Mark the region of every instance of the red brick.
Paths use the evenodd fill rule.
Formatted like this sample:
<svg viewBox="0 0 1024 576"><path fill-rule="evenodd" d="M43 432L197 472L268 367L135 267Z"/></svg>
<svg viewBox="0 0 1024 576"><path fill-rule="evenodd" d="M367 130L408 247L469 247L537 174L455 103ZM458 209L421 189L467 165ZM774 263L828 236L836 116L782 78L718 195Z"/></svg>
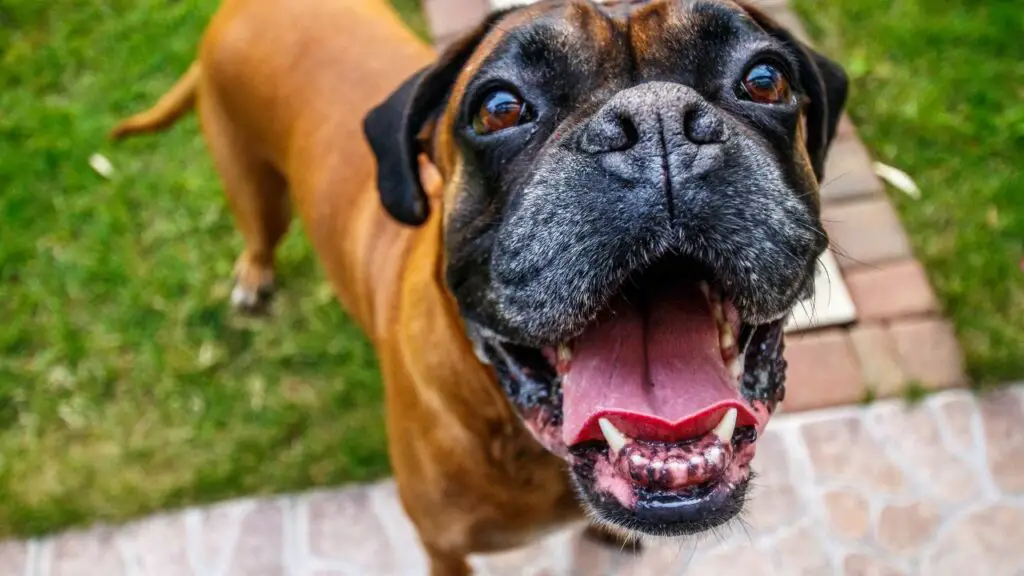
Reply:
<svg viewBox="0 0 1024 576"><path fill-rule="evenodd" d="M873 171L871 156L858 138L845 138L834 142L830 149L825 168L823 183L820 191L823 202L827 203L861 197L882 195L883 185Z"/></svg>
<svg viewBox="0 0 1024 576"><path fill-rule="evenodd" d="M489 0L426 0L423 5L425 15L432 33L433 38L450 41L453 37L472 29L482 22L491 10Z"/></svg>
<svg viewBox="0 0 1024 576"><path fill-rule="evenodd" d="M924 269L917 260L910 259L881 265L877 267L863 267L849 271L844 276L848 288L856 306L859 318L863 320L890 319L913 315L925 314L937 311L938 306Z"/></svg>
<svg viewBox="0 0 1024 576"><path fill-rule="evenodd" d="M953 327L947 321L937 318L925 318L923 319L910 319L892 324L891 330L904 372L910 381L915 381L928 388L944 388L966 383L962 351L956 339Z"/></svg>
<svg viewBox="0 0 1024 576"><path fill-rule="evenodd" d="M853 123L849 117L845 112L840 118L835 136L835 141L838 142L844 140L858 137L858 133Z"/></svg>
<svg viewBox="0 0 1024 576"><path fill-rule="evenodd" d="M794 37L808 45L812 45L809 35L799 18L795 15L791 9L786 9L782 10L771 10L771 17L782 27L792 33Z"/></svg>
<svg viewBox="0 0 1024 576"><path fill-rule="evenodd" d="M847 332L841 329L833 329L787 335L785 355L788 364L785 406L787 412L812 409L861 402L865 392L854 350Z"/></svg>
<svg viewBox="0 0 1024 576"><path fill-rule="evenodd" d="M896 260L911 258L911 248L894 210L886 198L879 198L838 204L824 205L822 213L823 223L829 235L839 263L842 269L850 269L862 265L875 265Z"/></svg>
<svg viewBox="0 0 1024 576"><path fill-rule="evenodd" d="M861 324L850 330L850 336L859 364L863 381L879 397L890 397L900 395L906 383L906 377L903 372L893 339L887 328L880 324Z"/></svg>

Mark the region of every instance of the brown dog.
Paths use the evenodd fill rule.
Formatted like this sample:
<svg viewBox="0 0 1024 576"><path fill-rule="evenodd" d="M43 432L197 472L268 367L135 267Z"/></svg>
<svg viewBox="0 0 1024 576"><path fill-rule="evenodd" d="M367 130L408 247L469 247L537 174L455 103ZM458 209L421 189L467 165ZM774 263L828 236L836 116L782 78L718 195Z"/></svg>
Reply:
<svg viewBox="0 0 1024 576"><path fill-rule="evenodd" d="M597 522L628 536L691 534L731 520L742 509L756 440L783 393L782 319L810 289L816 259L828 242L818 219L817 184L846 94L846 77L838 66L803 46L759 11L727 1L544 2L495 14L438 58L406 29L383 0L286 2L227 0L208 27L197 63L153 109L119 124L115 136L163 128L194 104L247 247L238 262L234 303L257 308L272 288L274 248L287 229L294 203L338 297L376 345L385 382L390 456L402 501L430 556L433 574L466 574L466 554L512 547L588 512Z"/></svg>

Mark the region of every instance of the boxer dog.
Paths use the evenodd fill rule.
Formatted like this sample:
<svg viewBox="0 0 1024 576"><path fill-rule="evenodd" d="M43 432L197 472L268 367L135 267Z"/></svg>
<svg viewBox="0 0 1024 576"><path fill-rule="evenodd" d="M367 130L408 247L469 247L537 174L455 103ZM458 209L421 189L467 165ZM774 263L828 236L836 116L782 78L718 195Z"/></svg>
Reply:
<svg viewBox="0 0 1024 576"><path fill-rule="evenodd" d="M116 137L165 127L194 103L245 244L237 269L234 303L247 308L260 305L272 289L274 248L287 229L293 205L338 296L377 348L385 385L390 457L402 504L418 530L436 575L467 574L466 554L510 548L586 514L592 523L624 537L688 535L719 526L739 514L747 494L756 442L784 392L783 321L795 303L811 293L816 260L828 243L819 219L818 188L827 151L846 97L847 81L841 67L804 45L753 6L720 0L545 1L496 13L437 57L411 34L382 0L227 1L213 18L191 71L154 108L119 125Z"/></svg>

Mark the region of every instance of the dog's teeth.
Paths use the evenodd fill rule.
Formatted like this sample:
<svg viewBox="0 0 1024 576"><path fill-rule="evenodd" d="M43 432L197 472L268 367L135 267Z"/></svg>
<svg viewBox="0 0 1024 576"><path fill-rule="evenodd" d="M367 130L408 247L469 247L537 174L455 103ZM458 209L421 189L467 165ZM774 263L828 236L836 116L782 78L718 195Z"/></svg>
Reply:
<svg viewBox="0 0 1024 576"><path fill-rule="evenodd" d="M736 358L734 358L730 365L731 374L735 382L739 383L745 370L745 357L743 354L739 354Z"/></svg>
<svg viewBox="0 0 1024 576"><path fill-rule="evenodd" d="M714 467L721 467L724 462L724 454L721 448L714 446L704 453L704 460L710 465Z"/></svg>
<svg viewBox="0 0 1024 576"><path fill-rule="evenodd" d="M737 417L737 410L734 408L730 408L722 419L712 432L720 439L723 444L730 444L735 428Z"/></svg>
<svg viewBox="0 0 1024 576"><path fill-rule="evenodd" d="M720 345L722 350L726 350L734 346L736 342L731 326L727 322L720 327Z"/></svg>
<svg viewBox="0 0 1024 576"><path fill-rule="evenodd" d="M558 345L557 352L557 357L559 361L566 362L571 362L572 358L572 352L568 345L563 343Z"/></svg>
<svg viewBox="0 0 1024 576"><path fill-rule="evenodd" d="M609 421L605 418L600 418L598 422L601 430L605 438L611 449L612 453L617 455L625 446L629 439L621 432Z"/></svg>
<svg viewBox="0 0 1024 576"><path fill-rule="evenodd" d="M697 285L703 294L706 300L710 300L710 289L707 283L702 281Z"/></svg>

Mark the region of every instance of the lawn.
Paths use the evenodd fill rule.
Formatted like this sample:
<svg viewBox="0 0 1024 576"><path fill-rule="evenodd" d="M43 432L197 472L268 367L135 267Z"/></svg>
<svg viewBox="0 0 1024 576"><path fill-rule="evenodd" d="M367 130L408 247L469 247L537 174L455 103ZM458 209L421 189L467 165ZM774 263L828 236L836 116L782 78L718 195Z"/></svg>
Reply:
<svg viewBox="0 0 1024 576"><path fill-rule="evenodd" d="M282 289L270 319L245 321L226 306L232 262L241 247L193 116L166 133L111 145L104 136L115 120L154 101L185 69L216 1L98 0L0 0L0 377L0 536L35 534L96 519L119 520L160 509L250 494L287 491L376 477L387 472L379 383L371 350L336 305L298 226L281 250ZM1024 183L1014 164L1024 157L1024 43L1019 40L1024 14L1009 0L977 5L944 1L799 0L822 46L848 65L855 82L850 112L868 143L881 158L912 173L925 192L920 201L894 196L968 351L971 373L985 382L1024 376L1024 273L1017 267L1024 251ZM117 172L108 181L87 165L94 151L109 156ZM412 0L401 3L419 31L424 28Z"/></svg>
<svg viewBox="0 0 1024 576"><path fill-rule="evenodd" d="M818 46L844 63L852 78L851 116L872 152L882 161L898 167L912 175L923 192L919 201L898 192L892 194L918 256L924 261L943 307L953 320L966 354L970 374L979 385L990 385L1024 377L1024 133L1024 10L1017 0L978 2L963 0L796 0L796 6Z"/></svg>
<svg viewBox="0 0 1024 576"><path fill-rule="evenodd" d="M283 288L271 319L251 322L237 317L226 306L232 263L241 246L193 115L167 133L111 145L104 136L116 119L153 102L186 68L216 1L101 0L0 0L0 347L0 536L34 534L95 519L119 520L158 509L254 493L276 492L376 477L387 472L379 381L371 349L336 304L301 230L297 227L281 250ZM117 171L109 182L92 171L87 160L96 151L108 156ZM400 1L417 29L424 29L414 0Z"/></svg>

